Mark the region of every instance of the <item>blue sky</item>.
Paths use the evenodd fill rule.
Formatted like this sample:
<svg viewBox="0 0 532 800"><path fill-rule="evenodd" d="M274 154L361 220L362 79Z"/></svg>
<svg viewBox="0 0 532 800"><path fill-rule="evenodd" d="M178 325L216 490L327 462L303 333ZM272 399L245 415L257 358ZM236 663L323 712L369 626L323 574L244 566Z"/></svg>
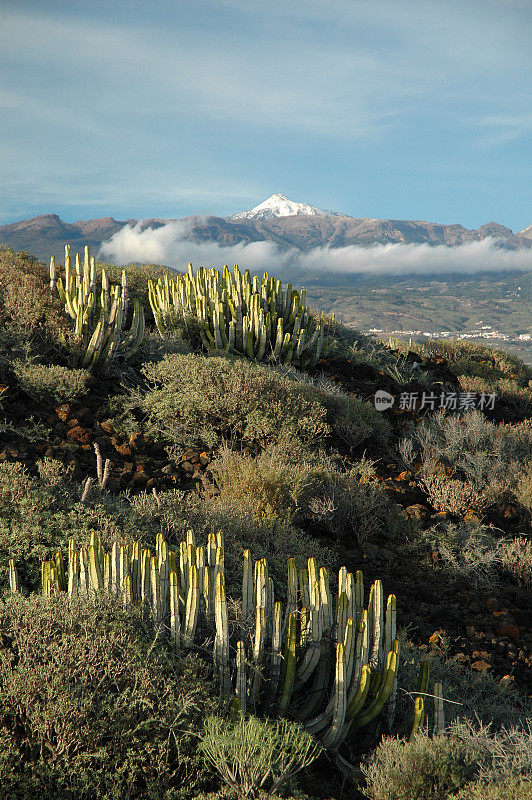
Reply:
<svg viewBox="0 0 532 800"><path fill-rule="evenodd" d="M253 206L274 193L357 216L460 222L470 228L495 219L516 231L532 223L532 90L532 1L526 0L293 0L289 2L244 0L97 0L93 2L2 0L0 12L1 108L0 222L5 223L52 211L68 221L111 215L117 218L176 217L199 213L223 215Z"/></svg>

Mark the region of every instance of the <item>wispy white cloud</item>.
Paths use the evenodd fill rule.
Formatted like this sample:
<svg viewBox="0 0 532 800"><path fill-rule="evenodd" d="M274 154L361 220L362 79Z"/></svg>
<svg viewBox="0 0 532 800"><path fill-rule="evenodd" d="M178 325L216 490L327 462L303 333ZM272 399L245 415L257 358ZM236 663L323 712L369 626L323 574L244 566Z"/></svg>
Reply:
<svg viewBox="0 0 532 800"><path fill-rule="evenodd" d="M355 139L376 133L382 126L393 124L394 109L375 102L375 97L393 99L408 91L408 79L403 78L403 87L390 85L385 63L352 43L333 47L310 38L274 37L262 39L257 33L228 46L229 32L220 38L198 29L192 39L187 30L167 31L136 26L133 18L126 24L115 25L92 20L86 26L79 20L10 10L6 12L0 36L3 59L16 63L24 52L24 63L45 66L62 73L62 84L47 87L48 103L60 110L58 100L68 98L76 109L91 104L101 115L110 114L107 135L112 135L120 111L132 112L132 100L136 102L132 118L139 120L161 112L179 118L181 109L186 108L188 115L220 120L224 119L291 130L300 130L341 139ZM79 81L85 81L84 93L79 92Z"/></svg>
<svg viewBox="0 0 532 800"><path fill-rule="evenodd" d="M39 197L45 212L58 198L78 206L129 207L128 217L146 213L145 204L166 205L167 215L187 213L187 208L223 213L257 202L272 191L303 192L313 203L332 205L323 196L338 197L338 206L354 212L390 215L387 199L394 191L393 213L407 216L432 182L437 210L464 191L463 208L469 208L470 170L484 187L495 180L482 148L523 142L527 122L478 124L478 120L500 119L523 100L522 77L530 71L530 16L526 25L526 5L513 0L373 0L369 2L306 0L182 0L151 4L146 0L94 4L4 0L0 33L0 63L4 80L2 125L0 129L4 208L11 196L20 208ZM451 173L458 176L452 194L446 181ZM413 201L404 211L403 194Z"/></svg>
<svg viewBox="0 0 532 800"><path fill-rule="evenodd" d="M502 146L532 134L532 112L530 113L487 116L480 120L472 123L485 130L485 134L481 138L480 143L487 148Z"/></svg>
<svg viewBox="0 0 532 800"><path fill-rule="evenodd" d="M53 84L48 87L50 97L68 98L77 109L85 99L78 82L85 81L86 102L102 114L109 114L108 135L119 126L118 113L131 110L136 97L133 119L163 112L179 118L179 109L186 108L188 115L309 133L345 141L367 139L411 119L414 104L424 98L442 102L463 92L464 71L470 80L500 74L508 61L514 66L519 54L507 25L495 26L478 14L478 3L463 2L459 24L452 12L453 2L427 2L421 14L418 3L407 0L400 4L386 0L365 3L337 0L327 4L297 0L292 3L244 3L239 11L251 21L245 31L225 28L221 36L208 29L174 25L168 28L137 24L133 15L119 23L8 9L4 14L1 37L3 58L16 64L24 53L23 63L46 66L63 72L60 92ZM378 27L384 42L374 41ZM278 25L259 24L269 18ZM199 3L215 9L217 3ZM497 52L496 66L491 54ZM321 34L325 24L328 36Z"/></svg>
<svg viewBox="0 0 532 800"><path fill-rule="evenodd" d="M222 246L213 241L199 242L190 241L191 223L185 220L169 221L160 228L144 228L142 223L125 227L101 246L101 256L119 265L132 262L164 264L183 271L190 261L195 266L219 266L236 263L257 272L267 270L282 274L288 270L331 273L414 274L493 271L506 270L532 270L532 250L508 250L499 248L496 241L489 239L468 243L457 247L431 246L424 244L391 244L368 247L349 246L340 248L320 247L305 252L292 248L282 250L273 242L238 243L232 246Z"/></svg>

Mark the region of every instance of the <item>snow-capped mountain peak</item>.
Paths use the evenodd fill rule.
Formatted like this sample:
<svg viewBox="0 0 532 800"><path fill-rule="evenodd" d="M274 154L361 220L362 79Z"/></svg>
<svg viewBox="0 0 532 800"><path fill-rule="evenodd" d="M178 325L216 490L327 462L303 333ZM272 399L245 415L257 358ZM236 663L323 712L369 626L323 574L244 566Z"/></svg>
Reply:
<svg viewBox="0 0 532 800"><path fill-rule="evenodd" d="M248 211L241 211L226 218L229 220L252 219L270 219L280 217L301 215L312 216L326 216L330 215L339 216L343 216L335 212L325 211L305 203L301 203L290 200L283 194L274 194L263 202Z"/></svg>
<svg viewBox="0 0 532 800"><path fill-rule="evenodd" d="M523 237L532 239L532 224L520 231L519 231L518 235L523 236Z"/></svg>

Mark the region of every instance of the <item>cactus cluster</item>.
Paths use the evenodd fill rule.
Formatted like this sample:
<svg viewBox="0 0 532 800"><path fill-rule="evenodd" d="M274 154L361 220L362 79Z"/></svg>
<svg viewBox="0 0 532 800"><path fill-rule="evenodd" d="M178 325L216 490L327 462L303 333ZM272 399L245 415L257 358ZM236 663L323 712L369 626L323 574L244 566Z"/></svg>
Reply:
<svg viewBox="0 0 532 800"><path fill-rule="evenodd" d="M177 552L170 549L162 534L158 534L154 553L137 541L124 546L115 541L109 551L105 551L96 532L92 532L89 546L76 547L74 539L70 539L67 564L59 550L55 557L42 563L42 592L47 598L64 591L71 596L91 596L103 590L115 594L125 606L136 603L152 621L157 638L165 638L174 653L196 647L211 649L221 695L237 712L296 719L336 757L338 766L348 772L352 767L337 751L350 732L360 730L378 720L389 731L393 726L400 646L396 634L396 597L390 594L385 602L381 580L376 580L370 588L368 603L365 607L363 572L349 573L344 566L339 570L337 590L333 592L328 569L318 567L315 558L309 558L306 568L298 569L293 558L287 560L286 603L276 600L266 558L253 562L249 549L243 552L242 602L229 613L225 585L223 533L210 533L206 546L197 545L193 531L188 531ZM414 702L414 716L410 739L424 727L427 697L434 698L434 733L442 733L445 727L442 685L436 682L432 695L428 693L430 665L422 662ZM9 581L12 592L21 590L14 560L9 560Z"/></svg>
<svg viewBox="0 0 532 800"><path fill-rule="evenodd" d="M298 570L292 557L287 562L286 603L277 601L265 558L253 563L249 549L243 552L242 602L236 619L232 615L230 628L225 583L223 534L209 534L207 546L197 545L193 531L188 531L177 552L170 549L162 534L158 534L154 553L137 542L124 546L115 541L110 551L104 551L97 533L93 532L89 546L76 548L73 538L70 542L67 565L60 551L42 565L42 586L45 597L65 590L71 595L89 595L104 590L117 594L125 605L136 603L152 618L157 637L166 637L175 653L210 641L220 692L237 709L270 716L297 718L327 749L336 751L351 730L358 731L380 717L389 731L393 725L400 644L396 636L396 602L394 594L384 598L382 582L377 579L370 588L368 605L364 607L364 585L362 572L349 573L344 566L339 570L337 592L332 590L329 572L310 557L306 568ZM413 735L423 724L429 675L428 664L422 664L416 701ZM443 707L441 687L434 688L437 729L443 728ZM17 591L19 583L14 564L10 564L10 588Z"/></svg>
<svg viewBox="0 0 532 800"><path fill-rule="evenodd" d="M289 283L285 290L281 281L264 273L261 281L257 276L252 277L247 269L243 274L235 264L233 275L226 265L223 270L199 268L195 274L190 263L186 274L171 279L166 275L155 283L149 281L149 299L157 327L161 336L175 328L179 321L190 315L198 320L202 343L206 349L241 354L256 362L267 358L308 369L319 361L324 341L324 327L322 321L314 320L305 302L305 289L298 293Z"/></svg>
<svg viewBox="0 0 532 800"><path fill-rule="evenodd" d="M72 318L74 325L75 345L79 363L82 367L103 372L117 355L127 358L133 354L144 338L145 323L143 308L138 300L133 300L132 320L128 331L124 329L128 313L129 295L127 276L123 270L121 284L111 284L105 271L101 274L101 284L97 286L95 259L90 256L89 246L85 246L83 264L80 254L76 253L73 267L71 259L70 246L65 244L64 277L59 277L55 257L50 258L50 287L53 293L57 291L67 314Z"/></svg>

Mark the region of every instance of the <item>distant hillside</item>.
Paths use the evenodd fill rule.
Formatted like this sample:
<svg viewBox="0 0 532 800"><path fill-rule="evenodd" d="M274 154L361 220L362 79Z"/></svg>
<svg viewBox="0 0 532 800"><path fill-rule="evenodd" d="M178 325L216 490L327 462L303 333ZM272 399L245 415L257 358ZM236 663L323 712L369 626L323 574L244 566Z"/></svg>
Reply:
<svg viewBox="0 0 532 800"><path fill-rule="evenodd" d="M272 241L282 248L294 247L304 251L320 246L341 247L349 245L369 246L377 244L402 243L424 243L432 246L439 245L455 246L490 237L499 239L505 248L532 248L532 239L522 234L515 234L508 228L492 221L472 231L459 224L441 224L423 221L358 218L340 215L335 212L305 213L299 212L293 215L245 216L245 212L226 218L211 216L190 216L179 220L186 224L187 237L194 242L214 241L223 246L262 241ZM15 250L25 250L45 260L53 254L60 256L66 242L77 248L88 243L94 250L128 224L136 224L135 220L118 221L111 217L67 223L54 214L47 214L0 227L0 241ZM172 220L151 219L140 222L143 228L150 226L157 228Z"/></svg>
<svg viewBox="0 0 532 800"><path fill-rule="evenodd" d="M15 251L25 250L47 261L52 254L61 256L65 244L70 244L74 247L80 247L86 244L97 250L103 241L108 238L134 220L120 221L115 220L111 217L67 223L62 220L55 214L47 214L0 227L0 242L7 245Z"/></svg>

